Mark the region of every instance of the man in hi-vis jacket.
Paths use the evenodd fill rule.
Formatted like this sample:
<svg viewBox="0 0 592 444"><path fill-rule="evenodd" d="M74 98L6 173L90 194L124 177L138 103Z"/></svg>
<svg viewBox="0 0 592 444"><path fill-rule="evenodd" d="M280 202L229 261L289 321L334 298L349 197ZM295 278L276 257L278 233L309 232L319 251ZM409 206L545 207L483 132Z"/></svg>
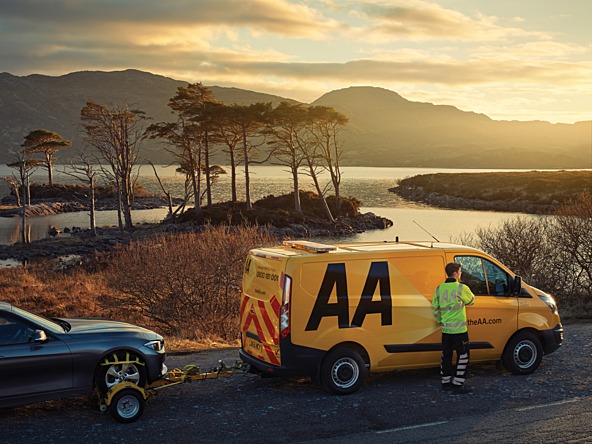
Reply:
<svg viewBox="0 0 592 444"><path fill-rule="evenodd" d="M436 288L432 302L433 315L437 323L442 324L442 356L440 373L443 390L450 390L456 394L470 393L472 388L464 386L469 362L469 342L466 311L465 307L474 304L474 295L468 286L460 283L461 272L461 265L457 263L448 263L445 268L447 280ZM453 350L457 353L456 371L453 378L453 368L452 364Z"/></svg>

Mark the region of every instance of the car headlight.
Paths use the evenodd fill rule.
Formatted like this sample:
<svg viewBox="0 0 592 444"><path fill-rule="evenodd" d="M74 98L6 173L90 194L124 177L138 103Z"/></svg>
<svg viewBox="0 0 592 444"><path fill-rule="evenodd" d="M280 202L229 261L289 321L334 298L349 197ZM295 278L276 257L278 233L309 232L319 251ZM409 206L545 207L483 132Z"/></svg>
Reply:
<svg viewBox="0 0 592 444"><path fill-rule="evenodd" d="M556 303L553 297L549 295L545 294L538 294L539 298L547 305L553 314L558 314L558 311Z"/></svg>
<svg viewBox="0 0 592 444"><path fill-rule="evenodd" d="M151 349L160 354L165 353L165 349L164 340L154 340L148 342L144 344L144 346Z"/></svg>

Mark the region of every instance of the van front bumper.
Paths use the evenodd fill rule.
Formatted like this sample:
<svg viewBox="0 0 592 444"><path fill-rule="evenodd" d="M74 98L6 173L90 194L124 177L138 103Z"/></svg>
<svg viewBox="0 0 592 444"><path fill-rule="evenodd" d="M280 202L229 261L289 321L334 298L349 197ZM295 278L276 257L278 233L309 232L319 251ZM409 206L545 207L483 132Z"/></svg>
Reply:
<svg viewBox="0 0 592 444"><path fill-rule="evenodd" d="M552 329L544 330L540 332L543 338L543 347L545 355L552 353L560 347L563 341L563 328L561 323L560 323Z"/></svg>

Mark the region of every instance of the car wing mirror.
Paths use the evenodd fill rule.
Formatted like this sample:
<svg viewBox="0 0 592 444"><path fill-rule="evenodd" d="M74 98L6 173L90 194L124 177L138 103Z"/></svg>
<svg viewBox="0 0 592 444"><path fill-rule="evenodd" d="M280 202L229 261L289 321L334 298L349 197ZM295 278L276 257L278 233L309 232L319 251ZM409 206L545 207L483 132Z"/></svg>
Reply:
<svg viewBox="0 0 592 444"><path fill-rule="evenodd" d="M512 292L513 295L518 295L521 293L522 287L522 280L521 276L515 276L514 278Z"/></svg>
<svg viewBox="0 0 592 444"><path fill-rule="evenodd" d="M35 330L33 337L33 342L38 343L42 343L47 341L47 336L44 330Z"/></svg>

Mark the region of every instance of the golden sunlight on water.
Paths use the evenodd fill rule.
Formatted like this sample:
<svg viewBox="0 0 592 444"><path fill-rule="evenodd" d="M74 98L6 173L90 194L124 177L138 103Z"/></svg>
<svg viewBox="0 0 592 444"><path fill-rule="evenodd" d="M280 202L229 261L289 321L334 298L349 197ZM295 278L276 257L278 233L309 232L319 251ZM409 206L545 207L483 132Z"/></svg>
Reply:
<svg viewBox="0 0 592 444"><path fill-rule="evenodd" d="M430 236L419 227L416 222L441 241L448 241L466 232L471 232L478 227L496 223L506 218L513 217L514 213L504 213L448 210L438 209L415 203L406 201L388 190L396 185L398 179L423 174L438 172L457 172L470 170L445 170L429 168L378 168L344 167L341 189L342 195L355 197L361 201L363 212L371 212L394 221L394 226L384 230L375 230L359 234L345 240L365 241L370 240L394 240L396 235L402 240L431 240ZM291 193L292 185L290 175L282 167L266 166L254 167L251 177L251 196L254 201L270 194L277 195ZM50 226L54 226L62 230L66 227L88 227L88 212L78 212L29 219L32 240L48 237L47 231ZM0 244L9 244L17 242L20 238L20 218L0 218ZM183 179L170 168L160 167L159 174L165 186L174 196L181 197L183 192ZM133 223L151 223L161 221L166 215L166 209L133 211ZM213 187L213 198L216 203L230 200L230 175L222 175ZM144 168L139 181L150 192L162 194L157 181L148 168ZM114 226L117 222L116 211L102 211L97 213L97 226ZM306 175L300 178L300 186L302 190L314 190L311 181ZM242 169L237 180L237 190L239 199L244 199L244 187L242 181ZM70 182L69 176L58 176L57 181ZM4 196L7 190L0 190Z"/></svg>

